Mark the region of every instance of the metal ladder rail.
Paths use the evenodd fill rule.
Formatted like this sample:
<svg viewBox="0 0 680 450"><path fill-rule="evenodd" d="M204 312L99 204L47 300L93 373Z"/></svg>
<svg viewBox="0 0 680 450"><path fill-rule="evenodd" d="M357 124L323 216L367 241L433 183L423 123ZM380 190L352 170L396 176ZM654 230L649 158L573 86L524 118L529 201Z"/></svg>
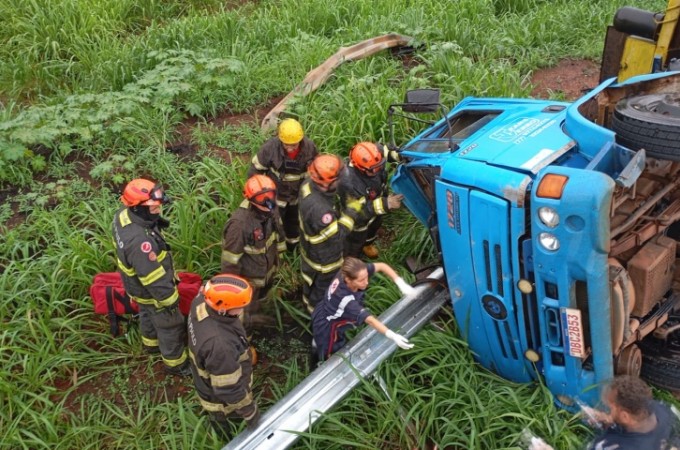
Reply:
<svg viewBox="0 0 680 450"><path fill-rule="evenodd" d="M336 404L358 384L375 370L381 362L391 355L397 349L397 345L370 327L366 327L340 351L332 356L267 411L263 415L257 428L251 431L245 430L228 443L222 450L247 450L286 449L322 415ZM449 298L444 286L441 282L444 276L443 269L438 267L429 277L433 283L416 286L416 292L411 296L403 297L380 316L380 320L391 328L403 335L410 337L427 323Z"/></svg>

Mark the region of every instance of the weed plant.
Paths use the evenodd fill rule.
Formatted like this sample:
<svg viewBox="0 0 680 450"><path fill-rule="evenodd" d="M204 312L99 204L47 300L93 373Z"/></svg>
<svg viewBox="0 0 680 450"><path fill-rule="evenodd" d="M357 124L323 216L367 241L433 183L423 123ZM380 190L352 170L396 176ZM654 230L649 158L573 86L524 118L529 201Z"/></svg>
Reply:
<svg viewBox="0 0 680 450"><path fill-rule="evenodd" d="M175 202L163 212L172 222L167 234L178 269L198 272L206 278L218 272L223 222L242 199L241 188L250 156L267 137L254 123L213 126L213 118L225 112L248 114L290 91L308 72L341 47L388 31L411 35L420 49L405 62L383 53L340 67L323 87L307 97L296 99L287 113L300 119L321 150L345 156L356 140L387 140L384 111L412 87L440 87L443 103L450 107L466 95L518 97L528 94L530 72L566 56L599 59L605 30L616 8L625 4L661 11L666 1L504 0L409 1L405 0L305 0L248 2L208 0L4 0L0 5L0 193L0 344L0 449L217 448L222 443L206 430L206 420L191 389L175 397L177 379L153 380L155 360L140 354L140 338L133 325L121 339L110 339L106 319L94 316L87 290L95 273L115 270L110 228L123 181L136 175L161 179ZM525 426L561 448L577 448L590 433L572 415L555 409L543 385L514 385L477 367L447 311L413 338L415 349L398 352L379 368L386 390L369 378L296 443L296 448L422 448L435 443L441 448L517 449ZM382 258L412 282L403 262L410 255L426 266L437 261L427 231L404 210L387 215ZM282 326L293 321L307 327L309 318L300 301L299 256L286 254L270 304ZM291 358L276 378L255 380L262 405L269 405L296 385L307 373L305 358ZM380 276L369 288L368 304L378 314L399 297L396 286ZM198 153L190 159L165 151L182 138L176 126L188 118L200 124L187 137ZM129 384L133 374L147 374L148 393ZM399 143L418 131L399 121L396 128Z"/></svg>

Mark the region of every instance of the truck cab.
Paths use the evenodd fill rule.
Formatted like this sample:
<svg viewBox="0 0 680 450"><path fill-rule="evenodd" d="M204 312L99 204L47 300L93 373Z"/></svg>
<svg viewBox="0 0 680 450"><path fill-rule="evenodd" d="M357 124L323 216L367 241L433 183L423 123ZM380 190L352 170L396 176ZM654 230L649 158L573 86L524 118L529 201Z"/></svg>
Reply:
<svg viewBox="0 0 680 450"><path fill-rule="evenodd" d="M560 406L571 409L579 400L592 405L598 403L602 383L619 373L640 374L666 389L680 390L680 353L675 352L678 300L676 293L680 275L675 273L677 225L680 217L680 90L680 75L667 73L633 77L621 83L608 79L574 103L530 99L466 98L399 149L403 160L392 180L393 191L404 194L405 205L429 230L443 264L458 328L480 365L518 383L542 378ZM435 92L427 90L410 92L405 103L391 106L390 111L433 112L440 106Z"/></svg>

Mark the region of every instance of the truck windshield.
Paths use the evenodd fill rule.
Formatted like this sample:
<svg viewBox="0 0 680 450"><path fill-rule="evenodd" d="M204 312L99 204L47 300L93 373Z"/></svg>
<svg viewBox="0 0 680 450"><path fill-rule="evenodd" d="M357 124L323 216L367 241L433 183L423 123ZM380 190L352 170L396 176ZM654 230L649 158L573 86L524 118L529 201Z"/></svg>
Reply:
<svg viewBox="0 0 680 450"><path fill-rule="evenodd" d="M476 111L463 111L449 119L451 127L450 128L443 124L433 129L419 139L403 149L405 151L410 151L428 153L440 153L449 151L449 143L448 139L450 134L454 144L461 142L475 133L499 115L501 111Z"/></svg>

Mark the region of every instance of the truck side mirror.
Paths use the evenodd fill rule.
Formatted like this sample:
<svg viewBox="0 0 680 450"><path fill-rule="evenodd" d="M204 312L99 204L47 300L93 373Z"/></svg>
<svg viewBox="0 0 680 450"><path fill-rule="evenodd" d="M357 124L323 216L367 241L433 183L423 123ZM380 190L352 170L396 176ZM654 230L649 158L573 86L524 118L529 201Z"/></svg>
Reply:
<svg viewBox="0 0 680 450"><path fill-rule="evenodd" d="M404 103L402 107L403 111L411 113L427 113L436 112L439 107L440 92L439 89L418 89L412 90L406 92Z"/></svg>

